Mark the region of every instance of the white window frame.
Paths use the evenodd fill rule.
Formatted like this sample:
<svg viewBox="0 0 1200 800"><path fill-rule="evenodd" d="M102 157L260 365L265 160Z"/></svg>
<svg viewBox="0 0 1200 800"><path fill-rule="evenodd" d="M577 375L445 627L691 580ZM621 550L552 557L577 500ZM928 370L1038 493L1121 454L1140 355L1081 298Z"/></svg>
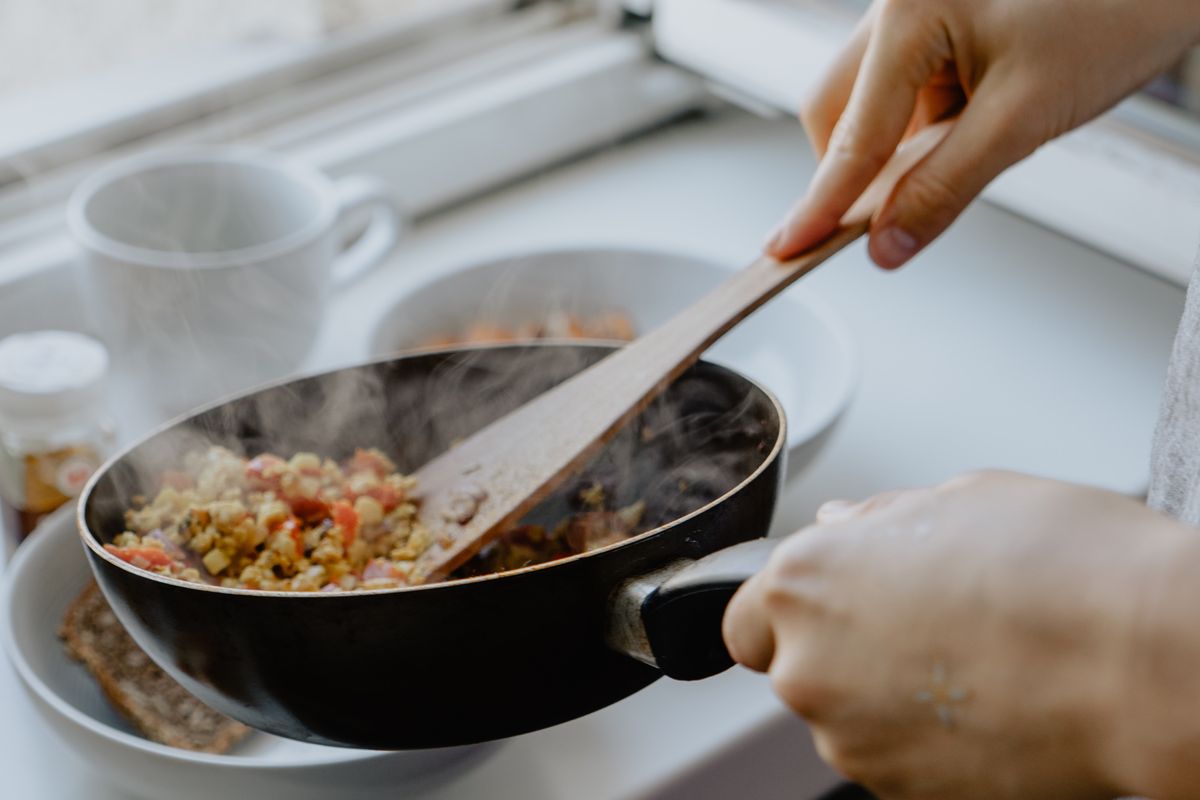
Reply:
<svg viewBox="0 0 1200 800"><path fill-rule="evenodd" d="M241 104L267 97L277 90L353 68L454 30L467 30L506 15L517 5L516 0L421 0L401 14L378 23L316 41L267 41L231 42L214 52L206 50L190 58L172 58L161 75L154 62L121 65L93 76L84 76L34 92L0 100L0 118L21 121L0 129L0 187L16 176L26 177Z"/></svg>
<svg viewBox="0 0 1200 800"><path fill-rule="evenodd" d="M421 15L351 43L339 41L288 62L239 76L221 86L221 97L248 98L205 114L205 100L193 94L167 102L167 116L141 119L136 112L120 126L125 135L140 134L118 146L104 147L112 129L104 125L71 134L97 151L75 158L49 157L30 183L0 190L0 301L20 299L3 306L0 332L27 327L77 327L80 303L69 272L76 254L63 229L63 204L76 183L105 161L125 154L186 143L234 141L271 148L305 160L335 176L363 170L382 176L397 188L398 199L414 217L429 213L478 193L702 107L712 100L702 81L655 58L642 30L622 30L611 15L597 14L593 3L547 2L521 5L493 0L448 0L436 14ZM592 101L598 97L620 97L598 116ZM504 142L503 155L479 142ZM289 84L286 93L271 93L281 82Z"/></svg>
<svg viewBox="0 0 1200 800"><path fill-rule="evenodd" d="M1182 286L1189 280L1200 244L1200 124L1153 101L1135 98L1086 126L1040 149L1034 156L1006 172L983 193L985 199ZM854 17L827 0L624 0L632 11L653 16L655 45L665 58L703 74L730 96L744 96L751 108L769 107L779 113L794 113L816 78L822 74L854 24Z"/></svg>

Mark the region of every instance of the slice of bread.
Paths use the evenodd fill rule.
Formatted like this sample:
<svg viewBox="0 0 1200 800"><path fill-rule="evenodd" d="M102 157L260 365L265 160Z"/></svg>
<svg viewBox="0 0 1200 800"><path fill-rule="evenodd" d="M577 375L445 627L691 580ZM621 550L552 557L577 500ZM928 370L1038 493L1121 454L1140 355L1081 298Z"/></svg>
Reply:
<svg viewBox="0 0 1200 800"><path fill-rule="evenodd" d="M208 753L224 753L245 736L250 728L207 707L159 668L131 638L109 606L97 585L93 581L68 608L59 632L72 656L84 664L97 679L105 694L122 715L150 740L173 747Z"/></svg>

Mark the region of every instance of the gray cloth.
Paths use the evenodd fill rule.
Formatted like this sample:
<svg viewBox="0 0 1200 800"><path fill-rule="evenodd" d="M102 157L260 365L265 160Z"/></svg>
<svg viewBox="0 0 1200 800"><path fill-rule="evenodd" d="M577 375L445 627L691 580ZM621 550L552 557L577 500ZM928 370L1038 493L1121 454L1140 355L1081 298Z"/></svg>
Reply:
<svg viewBox="0 0 1200 800"><path fill-rule="evenodd" d="M1148 501L1151 506L1194 526L1200 525L1200 258L1189 285L1185 308L1174 343L1151 459L1151 479Z"/></svg>
<svg viewBox="0 0 1200 800"><path fill-rule="evenodd" d="M1194 526L1200 525L1200 253L1188 289L1184 312L1177 331L1172 353L1151 455L1151 478L1148 499L1149 505ZM1143 800L1137 797L1123 800Z"/></svg>

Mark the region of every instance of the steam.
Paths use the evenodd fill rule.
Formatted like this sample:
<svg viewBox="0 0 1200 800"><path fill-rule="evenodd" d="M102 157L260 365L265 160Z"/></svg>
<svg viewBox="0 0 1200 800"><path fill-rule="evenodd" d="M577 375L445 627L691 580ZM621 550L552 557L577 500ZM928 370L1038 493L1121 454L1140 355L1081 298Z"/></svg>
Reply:
<svg viewBox="0 0 1200 800"><path fill-rule="evenodd" d="M308 353L316 337L329 292L328 253L320 236L296 239L307 230L323 232L317 196L296 191L292 177L234 160L209 160L198 153L119 168L87 194L84 214L88 226L116 247L100 246L100 255L90 256L80 275L94 322L124 373L141 385L143 396L159 417L167 417L294 372Z"/></svg>
<svg viewBox="0 0 1200 800"><path fill-rule="evenodd" d="M122 529L121 515L135 496L156 492L163 470L180 468L185 454L219 444L247 457L270 451L286 458L302 450L341 460L358 448L378 447L394 459L401 471L412 472L443 450L605 356L608 349L591 345L547 345L469 348L397 359L289 382L222 404L164 432L135 449L110 473L97 495L91 515L102 539L108 540ZM717 368L702 365L684 376L606 446L577 476L571 479L529 515L527 521L551 528L579 509L580 488L601 485L610 510L644 501L647 509L638 530L657 527L690 512L725 493L757 467L766 456L777 432L768 401L742 381L729 379ZM461 307L459 321L488 320L511 326L523 320L520 270L503 273L475 308ZM580 314L614 310L588 307L588 296L564 294L558 312Z"/></svg>

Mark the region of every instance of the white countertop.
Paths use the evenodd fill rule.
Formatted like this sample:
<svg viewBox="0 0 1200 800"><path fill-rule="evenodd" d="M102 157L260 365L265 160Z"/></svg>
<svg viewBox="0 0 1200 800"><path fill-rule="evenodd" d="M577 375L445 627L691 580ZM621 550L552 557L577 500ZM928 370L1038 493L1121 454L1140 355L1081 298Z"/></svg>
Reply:
<svg viewBox="0 0 1200 800"><path fill-rule="evenodd" d="M987 466L1013 468L1136 492L1145 488L1150 437L1173 330L1182 307L1182 291L991 207L977 206L927 254L897 275L871 268L860 245L804 280L846 315L862 349L863 375L855 401L821 457L788 487L775 526L782 533L803 525L822 500L941 480L963 470ZM387 266L337 297L309 366L316 370L366 358L369 327L400 295L436 273L500 254L545 246L597 243L639 244L701 253L737 264L749 260L767 229L801 189L813 166L797 126L729 114L721 119L689 122L562 168L426 221ZM760 677L737 670L695 685L661 681L638 695L586 718L509 742L485 762L423 797L630 798L806 797L830 780L817 766L802 726L788 716ZM7 796L27 798L121 798L100 786L84 765L63 753L35 716L5 660L0 668L0 758Z"/></svg>

